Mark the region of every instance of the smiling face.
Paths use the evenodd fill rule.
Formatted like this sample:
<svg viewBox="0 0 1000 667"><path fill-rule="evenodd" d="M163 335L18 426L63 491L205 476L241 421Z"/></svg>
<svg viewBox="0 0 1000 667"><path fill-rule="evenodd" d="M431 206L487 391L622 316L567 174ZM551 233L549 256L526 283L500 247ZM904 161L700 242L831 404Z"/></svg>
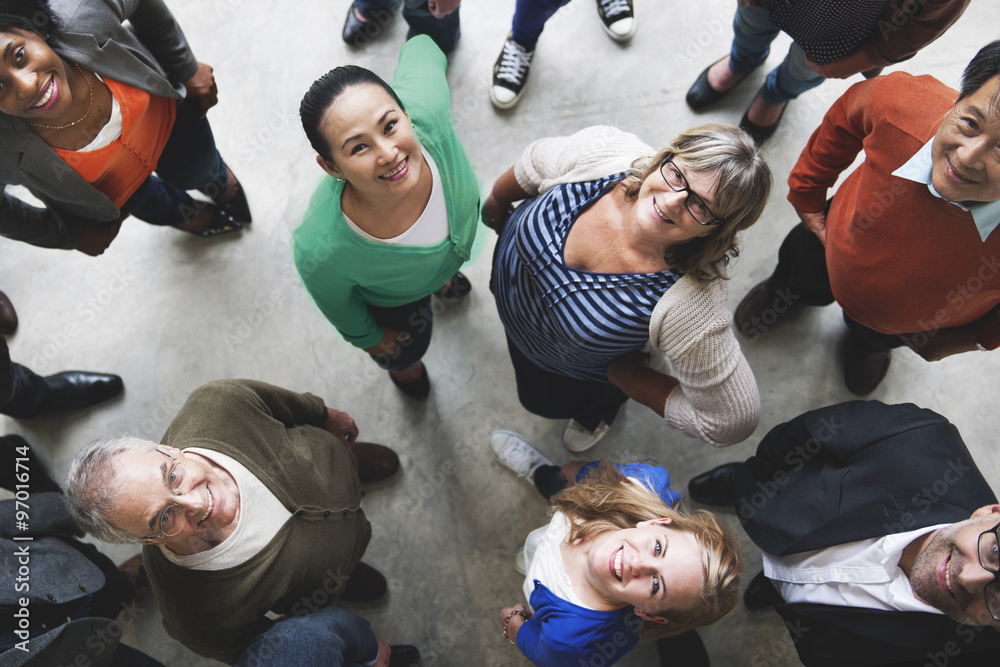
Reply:
<svg viewBox="0 0 1000 667"><path fill-rule="evenodd" d="M40 34L14 29L7 32L0 32L0 111L8 115L25 118L30 121L58 120L68 111L72 103L69 78L69 64L52 50Z"/></svg>
<svg viewBox="0 0 1000 667"><path fill-rule="evenodd" d="M981 533L995 526L1000 520L1000 506L994 505L978 509L970 519L935 531L916 557L909 575L910 582L914 592L921 600L943 612L948 617L959 622L971 625L989 625L1000 630L1000 623L992 618L986 604L985 587L994 580L994 575L982 567L978 554L978 539Z"/></svg>
<svg viewBox="0 0 1000 667"><path fill-rule="evenodd" d="M997 102L1000 94L1000 76L996 76L986 82L979 90L960 100L944 119L932 145L933 168L932 183L939 194L951 201L991 202L1000 199L1000 106Z"/></svg>
<svg viewBox="0 0 1000 667"><path fill-rule="evenodd" d="M371 197L396 197L406 194L418 184L423 166L421 147L409 119L392 97L378 85L365 83L348 87L337 97L325 112L321 126L330 148L333 164L317 158L321 167L334 177L345 179L361 195Z"/></svg>
<svg viewBox="0 0 1000 667"><path fill-rule="evenodd" d="M179 554L198 553L222 541L235 529L239 516L240 502L238 489L229 474L200 457L161 444L158 451L124 451L115 458L115 482L120 490L112 514L112 524L151 543L164 545ZM165 532L161 519L170 502L176 504L174 521ZM171 494L169 485L171 472L177 476L174 489L177 495ZM175 533L168 537L160 537L164 532Z"/></svg>
<svg viewBox="0 0 1000 667"><path fill-rule="evenodd" d="M588 556L588 569L599 594L608 601L633 606L637 615L647 620L663 623L667 620L656 615L671 611L682 611L693 608L700 599L700 592L705 582L701 548L693 534L671 528L669 518L639 523L636 528L606 532L597 536Z"/></svg>
<svg viewBox="0 0 1000 667"><path fill-rule="evenodd" d="M676 191L669 187L659 170L654 170L644 179L634 203L634 224L637 232L652 244L665 249L688 242L696 238L707 236L717 231L718 225L701 225L689 211L686 203L688 191ZM714 172L701 172L687 169L678 159L667 165L663 169L674 169L685 178L691 191L712 210L718 181Z"/></svg>

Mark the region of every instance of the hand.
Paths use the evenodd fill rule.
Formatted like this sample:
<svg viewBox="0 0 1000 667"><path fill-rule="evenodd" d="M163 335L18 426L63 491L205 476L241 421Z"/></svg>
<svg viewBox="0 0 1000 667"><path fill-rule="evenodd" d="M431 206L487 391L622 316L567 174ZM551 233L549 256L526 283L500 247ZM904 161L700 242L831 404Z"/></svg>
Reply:
<svg viewBox="0 0 1000 667"><path fill-rule="evenodd" d="M187 90L187 97L199 103L201 110L200 116L204 117L209 109L216 105L218 101L218 91L212 67L199 61L196 74L186 81L182 82Z"/></svg>
<svg viewBox="0 0 1000 667"><path fill-rule="evenodd" d="M105 223L92 224L84 226L81 242L76 249L90 256L96 257L102 254L109 246L119 233L122 223L126 216L122 216L117 220Z"/></svg>
<svg viewBox="0 0 1000 667"><path fill-rule="evenodd" d="M804 225L817 236L825 247L826 225L826 214L822 211L813 213L801 211L796 209L797 214Z"/></svg>
<svg viewBox="0 0 1000 667"><path fill-rule="evenodd" d="M616 386L621 387L628 384L629 380L637 370L648 367L649 361L649 355L639 350L635 350L619 357L611 361L607 368L607 376L609 381Z"/></svg>
<svg viewBox="0 0 1000 667"><path fill-rule="evenodd" d="M375 637L378 645L379 651L374 667L389 667L389 665L391 654L391 648L381 638Z"/></svg>
<svg viewBox="0 0 1000 667"><path fill-rule="evenodd" d="M504 623L509 615L513 612L518 611L525 613L525 618L517 614L511 616L507 625L507 637L512 641L516 642L516 636L519 629L523 624L527 618L531 618L532 614L521 604L519 603L511 607L504 608L499 612L500 624L502 630Z"/></svg>
<svg viewBox="0 0 1000 667"><path fill-rule="evenodd" d="M927 361L937 361L953 355L978 349L974 342L971 334L963 328L943 328L935 331L904 334L898 334L911 349Z"/></svg>
<svg viewBox="0 0 1000 667"><path fill-rule="evenodd" d="M346 413L331 408L327 408L327 418L323 428L338 437L345 445L355 442L358 436L359 432L358 428L354 420Z"/></svg>
<svg viewBox="0 0 1000 667"><path fill-rule="evenodd" d="M458 9L461 0L428 0L428 9L435 18L440 19Z"/></svg>
<svg viewBox="0 0 1000 667"><path fill-rule="evenodd" d="M401 350L400 344L411 339L408 333L399 331L390 327L383 327L383 336L381 341L374 346L365 349L370 355L397 357Z"/></svg>
<svg viewBox="0 0 1000 667"><path fill-rule="evenodd" d="M818 65L806 57L806 62L812 69L825 78L835 78L844 79L877 66L868 58L863 49L861 49L824 65Z"/></svg>
<svg viewBox="0 0 1000 667"><path fill-rule="evenodd" d="M492 229L499 235L502 230L505 222L514 208L509 204L501 204L492 193L487 197L482 209L482 219L483 223Z"/></svg>

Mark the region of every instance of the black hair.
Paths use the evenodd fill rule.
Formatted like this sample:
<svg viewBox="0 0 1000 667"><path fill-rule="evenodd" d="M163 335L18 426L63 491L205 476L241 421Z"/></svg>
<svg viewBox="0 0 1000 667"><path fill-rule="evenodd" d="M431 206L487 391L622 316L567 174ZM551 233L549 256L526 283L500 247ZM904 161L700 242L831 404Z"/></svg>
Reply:
<svg viewBox="0 0 1000 667"><path fill-rule="evenodd" d="M322 119L329 106L349 87L362 84L372 84L380 86L392 97L401 110L405 112L405 108L395 92L384 80L369 70L359 66L349 65L335 68L315 81L302 99L299 111L305 133L315 151L328 163L333 164L331 148L321 128Z"/></svg>
<svg viewBox="0 0 1000 667"><path fill-rule="evenodd" d="M19 29L43 35L57 36L61 30L61 25L59 19L50 7L48 0L1 0L0 5L0 31L8 31L12 29Z"/></svg>
<svg viewBox="0 0 1000 667"><path fill-rule="evenodd" d="M1000 74L1000 40L994 40L979 50L964 71L960 91L959 100L975 93L989 80ZM993 104L997 105L1000 100L994 100Z"/></svg>

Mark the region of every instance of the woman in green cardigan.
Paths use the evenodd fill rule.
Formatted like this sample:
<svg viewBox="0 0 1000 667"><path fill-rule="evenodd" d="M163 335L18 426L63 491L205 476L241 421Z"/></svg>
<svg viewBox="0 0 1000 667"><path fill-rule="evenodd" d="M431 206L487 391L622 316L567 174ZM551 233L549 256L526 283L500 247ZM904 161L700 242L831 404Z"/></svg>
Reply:
<svg viewBox="0 0 1000 667"><path fill-rule="evenodd" d="M346 340L369 353L405 394L419 401L427 398L430 382L421 358L429 345L433 321L432 293L451 301L468 293L472 286L458 270L469 257L476 231L479 206L479 185L452 125L445 57L429 37L418 36L403 45L396 74L391 86L370 71L356 66L338 67L314 82L299 108L305 132L317 154L317 163L328 175L316 190L301 226L293 233L297 269L315 302Z"/></svg>

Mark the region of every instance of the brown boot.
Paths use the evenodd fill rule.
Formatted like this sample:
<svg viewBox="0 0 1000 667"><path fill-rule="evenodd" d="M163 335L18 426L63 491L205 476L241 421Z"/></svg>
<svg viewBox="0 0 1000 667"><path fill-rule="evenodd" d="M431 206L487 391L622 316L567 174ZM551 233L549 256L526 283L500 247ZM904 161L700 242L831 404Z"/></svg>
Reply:
<svg viewBox="0 0 1000 667"><path fill-rule="evenodd" d="M152 593L152 588L142 561L142 554L138 554L118 565L118 570L124 574L132 582L135 592L135 600L138 600Z"/></svg>
<svg viewBox="0 0 1000 667"><path fill-rule="evenodd" d="M380 481L389 477L399 470L400 465L398 456L392 449L378 444L362 442L355 442L346 446L356 457L358 476L362 483L368 483Z"/></svg>
<svg viewBox="0 0 1000 667"><path fill-rule="evenodd" d="M0 334L7 334L14 333L18 326L18 319L16 313L12 304L8 297L2 292L0 292Z"/></svg>
<svg viewBox="0 0 1000 667"><path fill-rule="evenodd" d="M752 340L769 330L797 307L798 297L785 290L773 291L769 289L766 280L759 283L749 290L737 307L734 316L734 321L740 333Z"/></svg>

